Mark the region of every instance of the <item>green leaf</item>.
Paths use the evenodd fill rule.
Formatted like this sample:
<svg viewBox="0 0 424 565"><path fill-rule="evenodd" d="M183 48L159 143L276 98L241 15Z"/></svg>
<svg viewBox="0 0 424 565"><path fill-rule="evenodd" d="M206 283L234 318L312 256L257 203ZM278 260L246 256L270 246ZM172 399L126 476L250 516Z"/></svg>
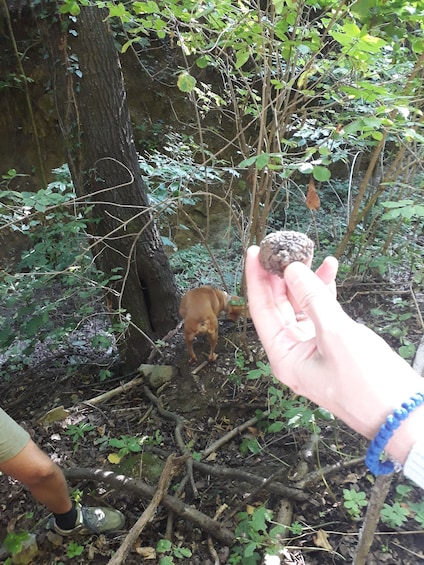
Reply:
<svg viewBox="0 0 424 565"><path fill-rule="evenodd" d="M424 217L424 205L415 205L413 200L407 199L397 201L387 201L382 203L383 208L388 208L388 211L382 215L382 219L389 220L402 216L403 218L410 219L414 217Z"/></svg>
<svg viewBox="0 0 424 565"><path fill-rule="evenodd" d="M175 547L174 550L174 555L179 559L186 557L191 557L192 555L192 553L190 549L189 548L181 547Z"/></svg>
<svg viewBox="0 0 424 565"><path fill-rule="evenodd" d="M121 439L115 438L110 438L108 444L112 447L121 448L125 446L125 442Z"/></svg>
<svg viewBox="0 0 424 565"><path fill-rule="evenodd" d="M160 13L160 9L157 3L151 0L146 0L148 1L138 2L134 2L133 4L133 8L136 14L149 13L149 14Z"/></svg>
<svg viewBox="0 0 424 565"><path fill-rule="evenodd" d="M386 503L384 505L380 513L382 521L389 524L392 527L400 527L407 519L410 514L409 509L402 506L396 501L392 506Z"/></svg>
<svg viewBox="0 0 424 565"><path fill-rule="evenodd" d="M346 35L350 36L350 39L360 36L361 32L359 28L355 23L351 22L346 22L343 26L343 30Z"/></svg>
<svg viewBox="0 0 424 565"><path fill-rule="evenodd" d="M7 326L1 329L0 330L0 345L5 346L6 346L13 341L14 334L11 329L9 325L7 325Z"/></svg>
<svg viewBox="0 0 424 565"><path fill-rule="evenodd" d="M266 532L267 528L266 520L269 519L269 513L268 509L263 506L259 506L254 512L252 518L252 526L256 532L261 532L259 531Z"/></svg>
<svg viewBox="0 0 424 565"><path fill-rule="evenodd" d="M207 67L211 62L210 58L207 56L202 56L197 59L196 60L196 65L200 68L202 69Z"/></svg>
<svg viewBox="0 0 424 565"><path fill-rule="evenodd" d="M79 544L79 543L74 541L70 541L68 545L67 552L68 557L71 557L69 558L80 556L84 551L84 546Z"/></svg>
<svg viewBox="0 0 424 565"><path fill-rule="evenodd" d="M238 69L242 67L248 60L250 56L250 52L248 49L244 49L242 48L237 51L236 55L236 59L235 68Z"/></svg>
<svg viewBox="0 0 424 565"><path fill-rule="evenodd" d="M382 219L385 220L391 220L396 218L400 216L401 212L400 209L392 209L382 215Z"/></svg>
<svg viewBox="0 0 424 565"><path fill-rule="evenodd" d="M314 178L318 181L327 181L330 179L331 175L331 171L326 167L320 166L318 165L313 167L313 169L312 173Z"/></svg>
<svg viewBox="0 0 424 565"><path fill-rule="evenodd" d="M270 426L269 425L267 431L270 433L277 433L281 431L285 426L283 422L279 421L275 421L277 422L273 422Z"/></svg>
<svg viewBox="0 0 424 565"><path fill-rule="evenodd" d="M257 158L256 154L255 156L253 156L240 162L239 167L242 168L248 167L252 165L256 162Z"/></svg>
<svg viewBox="0 0 424 565"><path fill-rule="evenodd" d="M362 130L363 128L363 124L362 119L357 119L352 122L344 127L344 131L346 134L355 133Z"/></svg>
<svg viewBox="0 0 424 565"><path fill-rule="evenodd" d="M23 542L29 540L30 536L29 532L24 531L19 533L11 532L7 535L3 542L3 544L12 555L21 551Z"/></svg>
<svg viewBox="0 0 424 565"><path fill-rule="evenodd" d="M115 4L110 3L108 6L109 8L109 13L110 17L112 17L123 18L127 13L125 6L121 3Z"/></svg>
<svg viewBox="0 0 424 565"><path fill-rule="evenodd" d="M397 208L402 207L407 205L411 205L414 203L413 200L409 200L389 201L382 202L382 206L386 208Z"/></svg>
<svg viewBox="0 0 424 565"><path fill-rule="evenodd" d="M188 93L192 92L195 87L196 83L196 79L186 72L184 72L180 74L178 78L177 85L181 92L185 92Z"/></svg>
<svg viewBox="0 0 424 565"><path fill-rule="evenodd" d="M377 141L379 141L383 139L383 133L378 131L376 131L371 133L371 137Z"/></svg>
<svg viewBox="0 0 424 565"><path fill-rule="evenodd" d="M407 359L412 359L415 353L416 349L414 345L415 344L409 344L407 345L402 345L399 349L399 354L402 358Z"/></svg>
<svg viewBox="0 0 424 565"><path fill-rule="evenodd" d="M172 547L172 542L166 539L162 539L160 540L159 540L156 546L156 550L161 553L170 551Z"/></svg>
<svg viewBox="0 0 424 565"><path fill-rule="evenodd" d="M411 141L416 141L420 143L424 143L424 136L418 133L418 132L411 128L405 128L404 132L405 138L406 140Z"/></svg>
<svg viewBox="0 0 424 565"><path fill-rule="evenodd" d="M138 38L132 38L123 44L121 48L121 53L123 53L124 54L132 44L138 42Z"/></svg>
<svg viewBox="0 0 424 565"><path fill-rule="evenodd" d="M257 543L254 541L252 541L247 543L244 547L243 554L245 560L249 559L250 558L255 555L255 551L257 547Z"/></svg>
<svg viewBox="0 0 424 565"><path fill-rule="evenodd" d="M424 205L415 205L414 208L415 215L419 217L424 217Z"/></svg>
<svg viewBox="0 0 424 565"><path fill-rule="evenodd" d="M159 565L174 565L175 562L174 561L172 556L165 556L161 558L159 562Z"/></svg>
<svg viewBox="0 0 424 565"><path fill-rule="evenodd" d="M270 155L267 153L262 153L257 157L256 161L256 165L258 169L258 170L262 170L268 163L270 158Z"/></svg>
<svg viewBox="0 0 424 565"><path fill-rule="evenodd" d="M70 0L61 5L59 9L59 12L63 14L67 14L68 13L74 16L78 15L80 12L80 8L77 1L71 0Z"/></svg>
<svg viewBox="0 0 424 565"><path fill-rule="evenodd" d="M44 325L47 320L49 315L48 312L44 312L40 314L32 316L31 321L30 319L26 325L26 331L28 336L35 336L39 329Z"/></svg>

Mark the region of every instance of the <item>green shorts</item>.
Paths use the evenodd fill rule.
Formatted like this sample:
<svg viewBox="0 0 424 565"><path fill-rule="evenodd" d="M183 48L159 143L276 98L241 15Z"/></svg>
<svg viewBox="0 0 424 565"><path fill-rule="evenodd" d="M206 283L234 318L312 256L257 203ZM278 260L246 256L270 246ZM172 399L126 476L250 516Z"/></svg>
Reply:
<svg viewBox="0 0 424 565"><path fill-rule="evenodd" d="M21 452L23 448L27 445L30 438L29 434L3 410L0 407L0 463L9 460Z"/></svg>

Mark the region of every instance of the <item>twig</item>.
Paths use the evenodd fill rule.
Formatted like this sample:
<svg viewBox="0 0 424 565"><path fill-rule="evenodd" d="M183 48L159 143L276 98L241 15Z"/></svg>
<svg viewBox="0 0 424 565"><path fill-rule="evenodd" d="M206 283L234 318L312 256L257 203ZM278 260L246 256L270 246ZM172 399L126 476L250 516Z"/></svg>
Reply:
<svg viewBox="0 0 424 565"><path fill-rule="evenodd" d="M182 429L185 424L185 419L184 421L180 416L180 420L175 429L175 435L177 443L183 453L186 453L191 456L187 459L187 463L186 465L187 469L187 473L189 478L193 493L194 497L197 498L199 494L197 487L194 480L193 471L193 460L190 453L187 449L184 442L182 435Z"/></svg>
<svg viewBox="0 0 424 565"><path fill-rule="evenodd" d="M411 294L416 310L418 318L420 322L422 328L424 328L424 322L423 318L414 290L412 286L412 284L410 284L410 290Z"/></svg>
<svg viewBox="0 0 424 565"><path fill-rule="evenodd" d="M220 438L206 449L202 451L202 457L203 459L215 451L220 447L231 440L234 437L249 427L252 426L258 422L258 417L254 417L249 420L238 426ZM268 411L264 412L264 416L268 416Z"/></svg>
<svg viewBox="0 0 424 565"><path fill-rule="evenodd" d="M258 475L253 474L237 468L232 468L200 462L193 460L193 467L204 474L223 478L227 480L235 480L241 482L243 481L252 485L259 486L261 490L266 490L271 493L280 496L289 498L298 501L304 501L311 500L311 494L292 486L288 486L276 481L274 477L273 480L265 479ZM146 451L157 454L161 457L167 457L168 453L164 450L153 446L146 446ZM243 492L245 492L245 487L243 487Z"/></svg>
<svg viewBox="0 0 424 565"><path fill-rule="evenodd" d="M165 336L161 338L161 342L167 343L170 340L180 331L183 324L183 320L181 320L177 325L177 326L169 331ZM160 352L160 350L157 347L153 348L147 360L147 363L152 364L155 358Z"/></svg>
<svg viewBox="0 0 424 565"><path fill-rule="evenodd" d="M85 401L81 401L80 405L85 405L94 406L110 399L119 394L122 394L144 382L146 380L142 377L138 377L118 387ZM56 407L38 419L40 423L47 420L48 421L49 414L53 413L60 408L64 407ZM78 406L74 406L72 410L78 410Z"/></svg>
<svg viewBox="0 0 424 565"><path fill-rule="evenodd" d="M151 499L155 493L155 488L138 479L135 479L118 474L111 471L105 471L101 469L79 468L72 468L63 471L67 479L88 480L95 482L95 483L104 482L113 486L119 489L124 489L143 497ZM211 534L215 538L230 546L234 544L234 533L203 513L168 494L165 494L161 501L162 505L200 529Z"/></svg>
<svg viewBox="0 0 424 565"><path fill-rule="evenodd" d="M195 375L206 366L210 363L209 362L208 360L205 360L197 367L192 371L191 372L192 375Z"/></svg>
<svg viewBox="0 0 424 565"><path fill-rule="evenodd" d="M378 475L372 489L370 499L363 525L361 529L353 565L365 565L366 559L369 553L380 517L380 512L385 500L395 473L385 475Z"/></svg>
<svg viewBox="0 0 424 565"><path fill-rule="evenodd" d="M318 469L308 474L301 480L294 483L292 487L299 489L304 489L308 487L312 486L321 481L323 476L327 476L340 470L345 469L359 465L364 462L364 455L344 462L338 462L332 465L328 465L324 467Z"/></svg>
<svg viewBox="0 0 424 565"><path fill-rule="evenodd" d="M180 467L185 461L188 456L177 457L171 454L166 461L165 465L161 474L156 491L151 501L140 517L130 530L123 542L117 551L109 561L107 565L119 565L123 563L134 544L146 525L153 519L157 508L168 489L171 481Z"/></svg>
<svg viewBox="0 0 424 565"><path fill-rule="evenodd" d="M209 534L207 539L209 551L214 561L214 565L220 565L220 562L218 554L213 544L213 540L211 536ZM214 517L214 520L217 520L225 510L227 510L228 507L224 502L217 510Z"/></svg>
<svg viewBox="0 0 424 565"><path fill-rule="evenodd" d="M240 504L236 506L227 517L226 520L227 521L237 514L240 510L241 507L244 507L251 502L255 500L259 492L268 487L272 482L273 484L275 480L285 469L280 469L267 478L262 480L258 487L251 492L248 497L244 498ZM301 493L301 495L305 500L310 499L310 495L306 495L306 493ZM282 500L284 500L287 493L283 495ZM284 488L290 488L283 485L280 485ZM295 492L296 499L299 493ZM288 496L292 499L295 497L290 496L291 492ZM287 503L290 504L288 500L287 499Z"/></svg>
<svg viewBox="0 0 424 565"><path fill-rule="evenodd" d="M85 404L93 405L98 404L107 400L119 394L124 393L133 388L141 384L145 381L144 377L138 377L116 388L101 394L101 395L92 398L83 402Z"/></svg>
<svg viewBox="0 0 424 565"><path fill-rule="evenodd" d="M174 513L169 510L164 538L164 539L171 540L173 527ZM189 476L185 475L179 484L175 491L174 496L179 499L184 491Z"/></svg>
<svg viewBox="0 0 424 565"><path fill-rule="evenodd" d="M166 410L162 405L160 401L147 386L144 386L144 392L151 402L153 402L161 415L166 418L176 422L175 434L176 442L182 454L190 453L185 444L182 435L182 429L185 424L185 419L176 413ZM187 473L190 479L190 483L192 487L194 496L198 497L198 491L194 481L193 472L192 461L191 457L187 459Z"/></svg>
<svg viewBox="0 0 424 565"><path fill-rule="evenodd" d="M306 501L311 499L311 494L303 491L294 487L287 486L281 483L275 481L275 477L279 472L267 479L250 473L243 470L216 466L194 461L193 464L194 468L213 476L223 477L229 479L244 481L254 485L257 485L259 490L265 489L274 494L287 497L294 500L301 501Z"/></svg>

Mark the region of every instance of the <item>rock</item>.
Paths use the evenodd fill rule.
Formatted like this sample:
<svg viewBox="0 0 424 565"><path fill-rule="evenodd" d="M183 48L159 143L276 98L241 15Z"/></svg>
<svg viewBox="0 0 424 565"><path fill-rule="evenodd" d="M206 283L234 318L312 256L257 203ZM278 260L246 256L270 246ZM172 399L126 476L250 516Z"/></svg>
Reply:
<svg viewBox="0 0 424 565"><path fill-rule="evenodd" d="M36 557L39 552L35 534L29 534L29 538L22 542L22 547L17 553L13 554L11 560L14 565L29 565L34 562L34 558Z"/></svg>
<svg viewBox="0 0 424 565"><path fill-rule="evenodd" d="M159 388L159 387L168 382L171 382L176 370L174 366L166 365L155 365L141 364L138 369L144 376L148 377L150 386L155 389Z"/></svg>

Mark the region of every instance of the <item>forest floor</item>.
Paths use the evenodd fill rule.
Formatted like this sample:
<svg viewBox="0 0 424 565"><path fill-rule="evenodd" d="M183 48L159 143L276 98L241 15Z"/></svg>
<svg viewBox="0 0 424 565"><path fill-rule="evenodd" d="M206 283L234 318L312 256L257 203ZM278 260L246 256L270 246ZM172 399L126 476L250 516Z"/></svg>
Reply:
<svg viewBox="0 0 424 565"><path fill-rule="evenodd" d="M267 432L263 420L254 417L270 408L269 392L274 383L260 362L267 363L251 321L243 335L243 327L221 320L217 363L207 365L193 376L181 329L169 336L152 362L175 367L171 380L155 388L146 376L136 385L96 404L86 401L141 376L136 374L99 380L100 366L111 361L91 358L87 351L85 362L73 370L74 351L62 351L36 360L32 368L18 374L10 367L9 380L2 382L1 406L30 431L35 441L67 472L71 491L79 495L85 505L105 505L120 509L126 516L126 530L116 534L84 536L70 540L53 535L45 529L48 514L15 480L0 477L0 540L26 530L36 535L38 549L28 563L36 565L107 563L149 504L156 487L166 458L172 453L180 456L185 448L194 454L191 481L185 464L171 482L168 499L161 501L123 562L127 564L151 563L199 565L250 563L249 552L260 553L279 539L286 553L280 555L280 564L337 565L352 563L366 507L357 504L357 514L345 507L344 490L369 495L374 481L362 462L368 443L336 420L316 420L315 427L306 423L315 407L308 405L298 426ZM380 522L366 564L424 565L424 509L421 526L411 511L400 526ZM341 290L341 299L349 313L359 321L368 322L371 307L390 312L399 289L360 287ZM396 473L385 502L405 509L424 501L421 491ZM422 333L417 315L405 321L410 339L417 344ZM59 420L41 424L38 420L52 409L62 406L68 411ZM287 521L293 527L278 537L270 531L278 523ZM208 347L200 338L195 345L201 364ZM272 524L261 510L265 507L273 512ZM283 391L286 401L296 400L287 389ZM158 545L168 534L172 545L162 542ZM251 371L262 369L262 376ZM257 563L272 563L259 558ZM192 508L200 512L193 517ZM239 537L233 542L234 531Z"/></svg>

